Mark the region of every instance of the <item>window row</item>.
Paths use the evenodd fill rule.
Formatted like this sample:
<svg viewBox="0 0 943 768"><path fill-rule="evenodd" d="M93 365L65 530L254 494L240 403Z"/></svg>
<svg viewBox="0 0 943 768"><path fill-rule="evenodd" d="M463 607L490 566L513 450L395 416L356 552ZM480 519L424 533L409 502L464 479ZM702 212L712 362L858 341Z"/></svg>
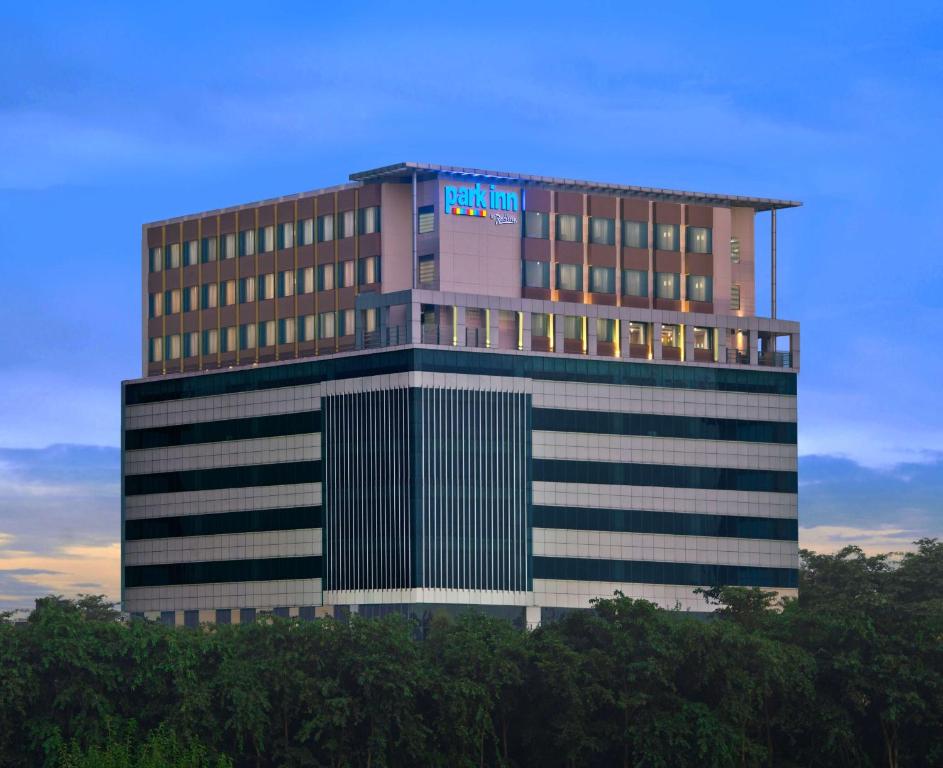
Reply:
<svg viewBox="0 0 943 768"><path fill-rule="evenodd" d="M280 272L188 287L149 294L149 318L155 318L164 315L252 302L312 293L316 290L325 291L357 285L364 286L380 283L380 260L377 255L360 259L356 266L353 260L343 262Z"/></svg>
<svg viewBox="0 0 943 768"><path fill-rule="evenodd" d="M149 338L149 362L155 362L222 353L248 350L298 342L329 339L354 335L355 329L355 310L347 309L260 322L180 334ZM377 309L364 310L364 332L374 332L377 328Z"/></svg>
<svg viewBox="0 0 943 768"><path fill-rule="evenodd" d="M563 331L564 339L586 341L588 329L588 318L581 316L563 316ZM679 348L683 346L683 326L676 324L654 324L658 327L661 347ZM653 337L653 323L630 321L628 325L629 331L629 342L634 345L649 345ZM618 319L598 318L595 321L597 341L613 343L618 341ZM554 337L553 323L555 315L535 312L532 316L531 331L533 336L542 337ZM693 339L695 349L714 350L714 329L694 326L689 326Z"/></svg>
<svg viewBox="0 0 943 768"><path fill-rule="evenodd" d="M365 208L291 222L244 230L234 233L154 247L149 249L149 271L154 272L174 268L245 256L298 246L310 245L315 242L326 242L350 237L356 234L370 234L380 231L380 206Z"/></svg>
<svg viewBox="0 0 943 768"><path fill-rule="evenodd" d="M550 262L526 261L522 265L522 282L524 287L550 289ZM556 286L557 290L583 291L583 265L556 263ZM588 291L596 293L616 293L615 279L616 268L591 266L588 269ZM680 300L681 273L655 272L654 288L656 298ZM622 273L622 295L648 297L648 272L643 270L624 269ZM712 277L688 274L686 278L686 299L693 301L712 302Z"/></svg>
<svg viewBox="0 0 943 768"><path fill-rule="evenodd" d="M559 241L583 242L583 217L575 214L556 214L555 239ZM588 220L588 242L601 245L615 245L616 219L590 216ZM649 225L647 221L623 220L622 225L622 243L624 247L649 248ZM656 224L654 226L654 247L659 250L680 251L680 224ZM687 226L685 230L686 250L693 253L712 253L712 228ZM550 239L550 214L528 210L524 216L524 237Z"/></svg>

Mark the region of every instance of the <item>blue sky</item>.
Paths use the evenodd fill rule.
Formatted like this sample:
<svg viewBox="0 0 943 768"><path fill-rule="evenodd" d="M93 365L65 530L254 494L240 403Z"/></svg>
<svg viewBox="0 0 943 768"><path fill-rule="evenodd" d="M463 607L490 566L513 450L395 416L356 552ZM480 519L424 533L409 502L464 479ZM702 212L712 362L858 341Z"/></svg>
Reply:
<svg viewBox="0 0 943 768"><path fill-rule="evenodd" d="M942 385L943 272L937 230L943 228L943 8L937 3L862 4L624 3L489 5L480 13L453 4L365 4L329 8L310 3L228 4L21 4L5 11L0 90L0 524L0 605L23 600L42 588L112 590L116 582L118 401L120 380L139 374L138 298L140 225L144 221L334 184L351 172L407 159L657 186L800 199L805 207L780 215L780 316L803 323L800 430L802 541L826 548L850 539L884 549L943 530L943 430ZM768 312L768 264L759 260L760 313ZM769 250L766 217L759 222L758 253Z"/></svg>

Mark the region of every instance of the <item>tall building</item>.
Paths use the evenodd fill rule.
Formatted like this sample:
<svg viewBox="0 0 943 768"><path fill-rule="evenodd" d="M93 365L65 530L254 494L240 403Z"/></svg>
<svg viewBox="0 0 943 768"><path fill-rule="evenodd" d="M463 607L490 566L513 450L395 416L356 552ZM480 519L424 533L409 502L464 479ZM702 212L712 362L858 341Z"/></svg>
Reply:
<svg viewBox="0 0 943 768"><path fill-rule="evenodd" d="M775 213L798 202L678 191L402 162L353 175L339 186L144 225L142 247L142 378L122 384L122 600L126 611L180 624L247 621L258 611L312 617L350 611L371 614L474 605L530 626L618 591L669 607L708 610L693 589L721 584L756 586L795 596L797 584L797 389L799 325L776 318ZM772 318L756 317L754 231L756 215L768 213L772 224Z"/></svg>

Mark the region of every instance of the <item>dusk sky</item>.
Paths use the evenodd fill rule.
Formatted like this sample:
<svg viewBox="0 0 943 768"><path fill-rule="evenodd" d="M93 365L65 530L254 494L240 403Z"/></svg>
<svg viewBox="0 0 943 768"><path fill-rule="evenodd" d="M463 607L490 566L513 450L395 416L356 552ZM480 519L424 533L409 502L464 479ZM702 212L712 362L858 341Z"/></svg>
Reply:
<svg viewBox="0 0 943 768"><path fill-rule="evenodd" d="M800 544L828 551L849 542L882 552L943 531L943 254L939 245L943 224L943 4L929 3L727 3L441 4L227 4L10 4L5 8L0 87L0 560L0 607L25 606L47 592L119 594L119 381L140 375L140 242L142 222L338 184L352 172L408 160L650 186L802 200L803 207L779 214L779 317L802 322L800 393ZM758 314L769 312L769 216L758 216Z"/></svg>

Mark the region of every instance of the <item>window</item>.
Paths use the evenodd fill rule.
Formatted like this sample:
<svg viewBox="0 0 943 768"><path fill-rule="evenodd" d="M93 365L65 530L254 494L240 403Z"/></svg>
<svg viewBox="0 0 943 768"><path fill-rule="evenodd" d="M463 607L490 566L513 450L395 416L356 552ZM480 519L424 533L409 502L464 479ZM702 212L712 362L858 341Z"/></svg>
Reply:
<svg viewBox="0 0 943 768"><path fill-rule="evenodd" d="M297 327L298 341L314 341L316 336L315 331L315 315L303 315L299 320Z"/></svg>
<svg viewBox="0 0 943 768"><path fill-rule="evenodd" d="M623 246L628 247L648 249L648 223L641 221L627 221L623 221Z"/></svg>
<svg viewBox="0 0 943 768"><path fill-rule="evenodd" d="M222 329L220 340L220 352L233 352L236 350L237 336L237 328L234 326L230 326Z"/></svg>
<svg viewBox="0 0 943 768"><path fill-rule="evenodd" d="M663 347L676 348L680 346L680 326L673 324L661 324L661 343Z"/></svg>
<svg viewBox="0 0 943 768"><path fill-rule="evenodd" d="M239 349L244 350L255 349L257 340L257 327L255 323L247 323L239 326Z"/></svg>
<svg viewBox="0 0 943 768"><path fill-rule="evenodd" d="M318 338L323 339L327 339L334 338L335 332L335 312L326 312L318 314Z"/></svg>
<svg viewBox="0 0 943 768"><path fill-rule="evenodd" d="M655 245L656 249L668 251L674 251L679 250L679 225L673 224L655 224Z"/></svg>
<svg viewBox="0 0 943 768"><path fill-rule="evenodd" d="M613 319L601 318L597 318L596 323L596 327L597 341L612 343L616 341L616 321Z"/></svg>
<svg viewBox="0 0 943 768"><path fill-rule="evenodd" d="M680 277L678 273L666 273L660 272L655 274L655 292L656 298L676 300L680 299Z"/></svg>
<svg viewBox="0 0 943 768"><path fill-rule="evenodd" d="M313 267L298 268L294 273L295 291L299 295L313 292L314 288L314 276L315 272Z"/></svg>
<svg viewBox="0 0 943 768"><path fill-rule="evenodd" d="M380 209L378 205L359 209L359 217L358 226L360 234L372 234L380 231Z"/></svg>
<svg viewBox="0 0 943 768"><path fill-rule="evenodd" d="M229 281L224 281L219 284L219 292L218 296L219 300L219 306L230 306L236 303L237 293L235 280L227 280Z"/></svg>
<svg viewBox="0 0 943 768"><path fill-rule="evenodd" d="M181 354L181 340L179 334L164 336L164 354L165 360L175 360L180 358Z"/></svg>
<svg viewBox="0 0 943 768"><path fill-rule="evenodd" d="M275 298L275 274L273 273L258 276L258 300L267 300Z"/></svg>
<svg viewBox="0 0 943 768"><path fill-rule="evenodd" d="M545 313L534 313L531 318L532 322L532 336L547 337L551 336L551 325L552 319L550 315Z"/></svg>
<svg viewBox="0 0 943 768"><path fill-rule="evenodd" d="M418 281L420 286L427 287L434 286L436 281L435 257L433 253L418 257Z"/></svg>
<svg viewBox="0 0 943 768"><path fill-rule="evenodd" d="M712 253L712 232L711 228L705 227L693 227L689 226L686 230L686 250L695 253Z"/></svg>
<svg viewBox="0 0 943 768"><path fill-rule="evenodd" d="M584 318L577 316L564 316L564 338L572 340L577 339L582 340L583 323Z"/></svg>
<svg viewBox="0 0 943 768"><path fill-rule="evenodd" d="M199 309L199 290L198 286L190 286L183 289L183 311L186 312L193 311Z"/></svg>
<svg viewBox="0 0 943 768"><path fill-rule="evenodd" d="M163 264L162 249L159 247L151 247L149 250L149 272L160 272L163 268Z"/></svg>
<svg viewBox="0 0 943 768"><path fill-rule="evenodd" d="M196 357L199 353L199 332L191 332L183 334L183 355L185 358Z"/></svg>
<svg viewBox="0 0 943 768"><path fill-rule="evenodd" d="M236 238L235 234L227 234L222 236L221 241L221 259L231 259L236 257Z"/></svg>
<svg viewBox="0 0 943 768"><path fill-rule="evenodd" d="M338 231L337 236L340 239L352 237L355 233L355 222L356 212L352 210L340 212L337 218Z"/></svg>
<svg viewBox="0 0 943 768"><path fill-rule="evenodd" d="M523 277L523 285L526 287L550 289L550 262L525 261L522 263Z"/></svg>
<svg viewBox="0 0 943 768"><path fill-rule="evenodd" d="M731 285L730 302L730 309L739 311L741 308L741 286L738 284Z"/></svg>
<svg viewBox="0 0 943 768"><path fill-rule="evenodd" d="M314 222L313 218L308 218L298 222L297 235L297 244L300 246L311 245L314 241Z"/></svg>
<svg viewBox="0 0 943 768"><path fill-rule="evenodd" d="M741 246L740 239L735 237L730 237L730 255L732 263L740 263L741 259Z"/></svg>
<svg viewBox="0 0 943 768"><path fill-rule="evenodd" d="M418 208L418 234L426 234L435 231L435 217L434 206L422 206Z"/></svg>
<svg viewBox="0 0 943 768"><path fill-rule="evenodd" d="M180 245L176 243L166 245L164 249L164 263L165 269L178 268L180 267Z"/></svg>
<svg viewBox="0 0 943 768"><path fill-rule="evenodd" d="M353 335L355 331L355 313L353 309L347 309L345 310L339 310L337 314L337 334L339 337Z"/></svg>
<svg viewBox="0 0 943 768"><path fill-rule="evenodd" d="M149 338L149 362L161 362L163 358L163 339L159 337Z"/></svg>
<svg viewBox="0 0 943 768"><path fill-rule="evenodd" d="M708 302L712 302L712 277L706 276L688 275L686 289L687 299L691 301Z"/></svg>
<svg viewBox="0 0 943 768"><path fill-rule="evenodd" d="M274 239L274 226L270 225L258 229L258 236L257 240L258 246L258 252L260 253L273 251L275 246Z"/></svg>
<svg viewBox="0 0 943 768"><path fill-rule="evenodd" d="M648 297L648 272L640 270L627 269L622 272L622 293L627 296L644 297Z"/></svg>
<svg viewBox="0 0 943 768"><path fill-rule="evenodd" d="M278 344L290 344L295 342L296 322L294 318L281 318L278 322Z"/></svg>
<svg viewBox="0 0 943 768"><path fill-rule="evenodd" d="M334 240L334 214L325 214L318 217L317 224L317 236L318 242L328 242Z"/></svg>
<svg viewBox="0 0 943 768"><path fill-rule="evenodd" d="M630 344L637 345L647 345L647 340L648 336L646 323L630 322L629 325L629 336Z"/></svg>
<svg viewBox="0 0 943 768"><path fill-rule="evenodd" d="M208 330L204 330L202 336L202 351L204 355L216 354L218 351L218 332L214 329L210 329Z"/></svg>
<svg viewBox="0 0 943 768"><path fill-rule="evenodd" d="M199 260L199 253L198 242L195 240L185 241L184 245L183 254L184 266L192 266L198 264Z"/></svg>
<svg viewBox="0 0 943 768"><path fill-rule="evenodd" d="M582 242L582 217L571 214L558 214L556 218L556 239L561 241L574 242Z"/></svg>
<svg viewBox="0 0 943 768"><path fill-rule="evenodd" d="M608 293L610 294L615 292L615 268L591 266L589 270L590 291L596 293Z"/></svg>
<svg viewBox="0 0 943 768"><path fill-rule="evenodd" d="M239 233L238 242L238 255L242 257L256 254L256 245L255 238L256 234L254 230L244 230Z"/></svg>
<svg viewBox="0 0 943 768"><path fill-rule="evenodd" d="M201 286L201 308L206 309L215 308L217 305L217 298L218 286L214 283L209 284L205 284Z"/></svg>
<svg viewBox="0 0 943 768"><path fill-rule="evenodd" d="M294 224L291 222L286 222L278 225L278 243L277 247L280 249L290 248L294 243Z"/></svg>
<svg viewBox="0 0 943 768"><path fill-rule="evenodd" d="M694 344L694 348L704 350L713 350L713 329L697 327L693 327Z"/></svg>
<svg viewBox="0 0 943 768"><path fill-rule="evenodd" d="M562 264L557 264L557 289L561 290L582 291L582 265Z"/></svg>
<svg viewBox="0 0 943 768"><path fill-rule="evenodd" d="M337 288L352 287L355 283L355 263L352 259L338 263Z"/></svg>
<svg viewBox="0 0 943 768"><path fill-rule="evenodd" d="M204 237L201 241L201 263L207 263L217 261L217 237Z"/></svg>
<svg viewBox="0 0 943 768"><path fill-rule="evenodd" d="M181 304L181 293L179 289L164 291L163 308L164 314L172 314L180 312Z"/></svg>
<svg viewBox="0 0 943 768"><path fill-rule="evenodd" d="M247 277L239 279L239 303L241 304L255 301L257 291L256 290L256 281L255 277Z"/></svg>
<svg viewBox="0 0 943 768"><path fill-rule="evenodd" d="M368 285L375 284L380 282L380 256L371 256L359 259L358 269L359 273L358 278L359 285Z"/></svg>
<svg viewBox="0 0 943 768"><path fill-rule="evenodd" d="M295 273L291 270L286 270L278 273L278 297L289 297L295 294Z"/></svg>
<svg viewBox="0 0 943 768"><path fill-rule="evenodd" d="M258 325L258 345L260 348L274 345L276 341L276 324L274 320L260 322Z"/></svg>
<svg viewBox="0 0 943 768"><path fill-rule="evenodd" d="M530 238L549 239L549 221L550 217L548 213L533 211L526 211L524 215L524 236Z"/></svg>
<svg viewBox="0 0 943 768"><path fill-rule="evenodd" d="M594 244L605 245L615 245L615 223L613 218L590 217L590 242Z"/></svg>
<svg viewBox="0 0 943 768"><path fill-rule="evenodd" d="M364 310L363 314L364 322L364 333L372 333L376 331L378 326L378 308L372 308L370 309Z"/></svg>
<svg viewBox="0 0 943 768"><path fill-rule="evenodd" d="M164 294L160 292L149 294L149 311L148 313L150 318L155 318L160 317L163 313L163 302Z"/></svg>
<svg viewBox="0 0 943 768"><path fill-rule="evenodd" d="M334 290L334 274L335 270L333 264L322 264L317 267L317 287L319 291Z"/></svg>

